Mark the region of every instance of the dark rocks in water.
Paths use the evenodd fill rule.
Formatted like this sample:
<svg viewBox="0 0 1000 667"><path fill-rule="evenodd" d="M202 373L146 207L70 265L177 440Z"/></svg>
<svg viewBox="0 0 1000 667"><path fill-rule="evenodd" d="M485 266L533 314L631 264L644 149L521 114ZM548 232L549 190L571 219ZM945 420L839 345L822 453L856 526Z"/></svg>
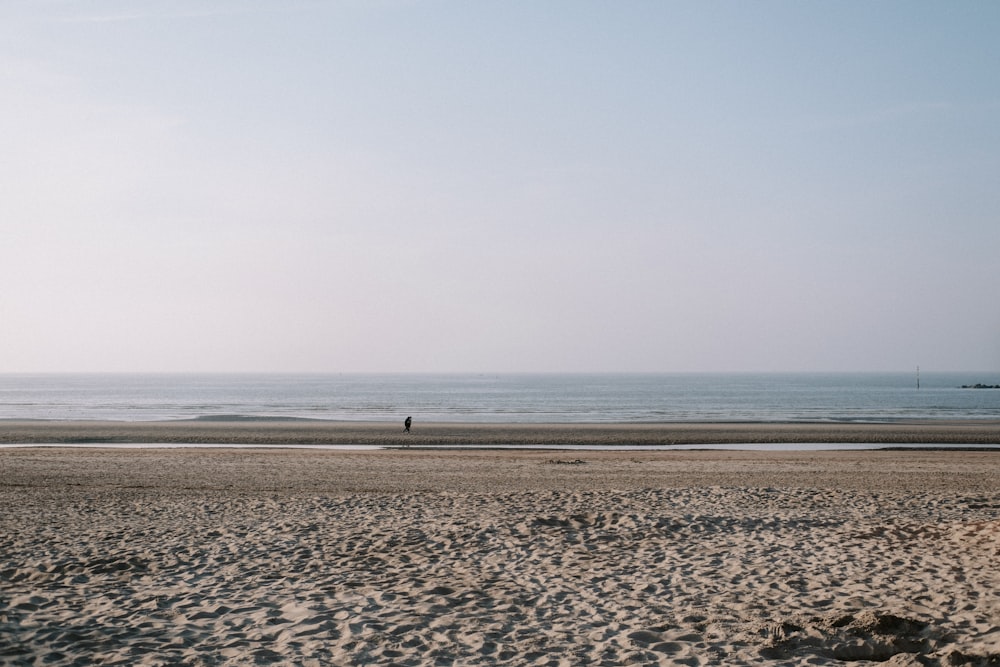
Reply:
<svg viewBox="0 0 1000 667"><path fill-rule="evenodd" d="M986 384L978 383L974 385L962 385L961 388L966 389L1000 389L1000 384Z"/></svg>

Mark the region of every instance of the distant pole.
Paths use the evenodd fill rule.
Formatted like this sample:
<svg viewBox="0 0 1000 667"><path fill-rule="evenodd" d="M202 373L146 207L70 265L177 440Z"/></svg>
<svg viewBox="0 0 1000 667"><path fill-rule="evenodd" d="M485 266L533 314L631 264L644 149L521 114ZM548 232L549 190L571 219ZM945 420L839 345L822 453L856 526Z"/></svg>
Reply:
<svg viewBox="0 0 1000 667"><path fill-rule="evenodd" d="M916 387L918 391L920 388L920 369L918 364L916 371Z"/></svg>

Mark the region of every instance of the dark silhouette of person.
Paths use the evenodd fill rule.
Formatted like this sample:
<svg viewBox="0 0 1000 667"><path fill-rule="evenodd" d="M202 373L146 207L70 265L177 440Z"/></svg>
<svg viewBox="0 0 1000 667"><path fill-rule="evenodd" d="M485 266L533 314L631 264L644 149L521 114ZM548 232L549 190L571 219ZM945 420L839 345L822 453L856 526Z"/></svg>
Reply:
<svg viewBox="0 0 1000 667"><path fill-rule="evenodd" d="M412 421L412 417L409 416L405 419L404 424L404 432L405 432L409 433L410 431Z"/></svg>

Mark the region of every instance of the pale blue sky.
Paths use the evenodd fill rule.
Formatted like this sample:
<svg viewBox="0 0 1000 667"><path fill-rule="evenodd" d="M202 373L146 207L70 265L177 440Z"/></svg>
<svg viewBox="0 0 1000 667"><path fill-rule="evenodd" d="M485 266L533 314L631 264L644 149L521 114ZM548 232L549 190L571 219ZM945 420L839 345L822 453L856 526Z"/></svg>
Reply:
<svg viewBox="0 0 1000 667"><path fill-rule="evenodd" d="M521 2L210 0L5 0L0 3L0 319L0 371L645 371L1000 370L1000 2Z"/></svg>

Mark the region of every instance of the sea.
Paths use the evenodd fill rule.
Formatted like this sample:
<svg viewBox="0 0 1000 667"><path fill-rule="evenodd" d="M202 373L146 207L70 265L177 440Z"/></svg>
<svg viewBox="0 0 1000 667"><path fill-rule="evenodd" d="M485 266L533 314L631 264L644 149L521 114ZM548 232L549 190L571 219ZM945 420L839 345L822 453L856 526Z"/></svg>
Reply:
<svg viewBox="0 0 1000 667"><path fill-rule="evenodd" d="M1000 419L1000 389L963 387L1000 384L1000 373L911 372L907 373L704 373L636 374L0 374L0 420L79 420L152 421L241 419L254 420L293 419L348 421L402 421L407 415L424 422L519 423L820 422L891 422L909 420Z"/></svg>

